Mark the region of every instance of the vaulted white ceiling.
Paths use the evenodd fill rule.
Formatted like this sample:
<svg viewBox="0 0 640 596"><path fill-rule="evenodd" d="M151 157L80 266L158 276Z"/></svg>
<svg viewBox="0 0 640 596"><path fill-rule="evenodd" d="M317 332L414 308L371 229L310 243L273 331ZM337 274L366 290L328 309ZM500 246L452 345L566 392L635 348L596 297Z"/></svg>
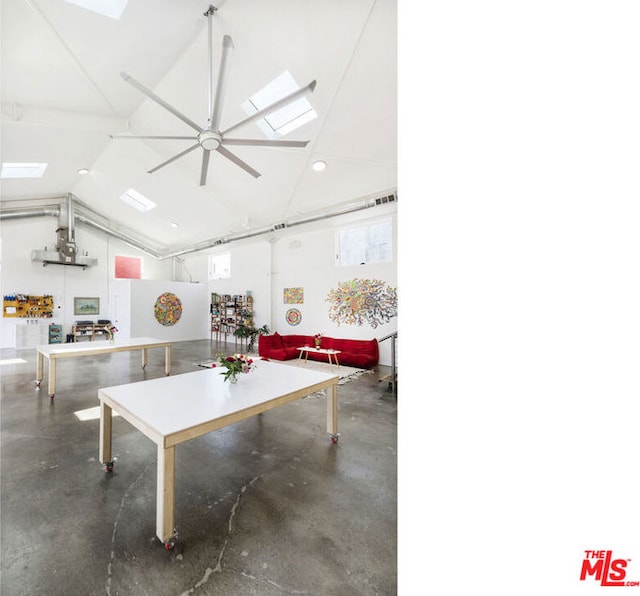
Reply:
<svg viewBox="0 0 640 596"><path fill-rule="evenodd" d="M92 209L164 247L182 246L316 214L330 213L362 199L395 191L397 183L397 91L396 78L397 8L395 0L145 0L130 0L119 21L100 15L62 0L1 0L1 161L6 162L48 162L48 167L42 179L3 179L1 188L3 205L27 204L36 199L72 194ZM315 92L307 97L319 116L284 138L310 141L305 148L232 147L233 152L262 175L256 179L218 153L211 153L207 184L200 187L201 148L149 175L147 171L192 145L193 141L113 139L112 134L161 135L193 135L193 129L122 79L123 70L189 118L205 127L207 121L209 72L207 10L211 3L218 9L212 17L214 80L217 76L223 35L231 36L234 44L225 84L221 129L247 117L240 104L287 69L301 86L316 80ZM117 198L132 187L158 204L154 210L142 215ZM247 138L265 138L253 122L232 136ZM328 164L324 172L312 171L311 164L320 158ZM78 168L90 168L89 175L79 176Z"/></svg>

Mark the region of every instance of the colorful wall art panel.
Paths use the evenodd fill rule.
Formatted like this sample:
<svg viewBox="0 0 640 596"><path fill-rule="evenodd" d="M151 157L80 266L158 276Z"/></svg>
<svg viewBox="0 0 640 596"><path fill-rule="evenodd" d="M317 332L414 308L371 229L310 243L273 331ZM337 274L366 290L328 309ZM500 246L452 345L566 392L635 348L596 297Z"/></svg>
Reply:
<svg viewBox="0 0 640 596"><path fill-rule="evenodd" d="M302 304L304 301L304 288L300 287L294 287L290 288L284 288L284 304Z"/></svg>
<svg viewBox="0 0 640 596"><path fill-rule="evenodd" d="M286 311L285 316L286 320L289 325L295 326L300 324L302 318L302 314L300 310L296 308L292 308Z"/></svg>
<svg viewBox="0 0 640 596"><path fill-rule="evenodd" d="M124 278L127 279L141 279L141 275L142 259L138 257L115 256L115 278L120 279Z"/></svg>
<svg viewBox="0 0 640 596"><path fill-rule="evenodd" d="M159 324L166 326L173 326L178 322L182 314L182 304L179 298L174 294L166 291L157 298L154 308L154 315Z"/></svg>
<svg viewBox="0 0 640 596"><path fill-rule="evenodd" d="M329 318L339 326L342 323L361 326L366 323L375 328L379 325L387 322L393 317L397 316L397 289L389 286L384 281L354 278L355 279L339 283L337 288L331 289L325 301L330 303L329 312Z"/></svg>

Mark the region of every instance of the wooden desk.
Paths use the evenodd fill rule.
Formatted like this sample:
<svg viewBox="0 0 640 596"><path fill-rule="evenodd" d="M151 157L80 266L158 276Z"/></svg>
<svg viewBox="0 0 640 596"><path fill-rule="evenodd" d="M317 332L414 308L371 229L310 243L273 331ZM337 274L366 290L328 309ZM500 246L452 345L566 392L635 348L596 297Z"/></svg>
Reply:
<svg viewBox="0 0 640 596"><path fill-rule="evenodd" d="M58 359L88 356L126 351L142 350L142 368L147 365L147 350L151 348L165 348L165 374L170 375L171 359L171 342L150 338L132 338L127 340L117 340L112 341L40 345L36 347L37 353L37 369L36 386L40 387L43 377L43 361L45 357L49 360L48 373L48 395L53 401L56 385L56 363Z"/></svg>
<svg viewBox="0 0 640 596"><path fill-rule="evenodd" d="M337 390L338 376L268 361L259 360L254 371L241 375L236 384L225 382L218 368L100 389L98 393L101 414L99 459L108 472L113 469L112 452L112 411L116 412L155 443L157 447L157 485L156 534L167 548L172 548L175 541L174 511L175 451L176 445L306 396L316 391L327 389L327 431L334 443L338 441L337 422Z"/></svg>

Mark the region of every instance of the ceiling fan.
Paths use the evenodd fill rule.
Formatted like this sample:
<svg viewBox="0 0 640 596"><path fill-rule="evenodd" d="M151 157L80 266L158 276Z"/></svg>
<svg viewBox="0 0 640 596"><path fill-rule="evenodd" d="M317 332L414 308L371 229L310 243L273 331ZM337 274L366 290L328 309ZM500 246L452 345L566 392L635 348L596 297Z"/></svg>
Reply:
<svg viewBox="0 0 640 596"><path fill-rule="evenodd" d="M173 114L197 132L196 136L122 135L111 135L112 138L194 140L196 143L148 171L148 173L153 173L200 147L203 151L200 181L201 187L206 184L210 155L212 151L216 151L256 178L262 175L229 150L226 146L296 147L306 147L309 141L254 139L232 138L227 136L230 132L266 116L309 92L314 92L316 84L315 80L239 122L223 130L220 130L223 94L227 67L230 53L234 46L231 37L227 35L223 36L221 61L214 98L212 38L212 18L217 8L211 5L204 14L208 19L208 52L209 58L208 121L204 128L183 114L125 72L121 73L122 78L155 102Z"/></svg>

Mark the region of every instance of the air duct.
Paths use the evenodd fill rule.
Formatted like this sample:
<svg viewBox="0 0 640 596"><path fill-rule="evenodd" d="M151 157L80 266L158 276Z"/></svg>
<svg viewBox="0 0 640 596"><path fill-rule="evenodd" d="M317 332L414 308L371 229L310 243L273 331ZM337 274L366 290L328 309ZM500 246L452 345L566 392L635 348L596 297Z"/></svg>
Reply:
<svg viewBox="0 0 640 596"><path fill-rule="evenodd" d="M357 202L332 212L313 215L278 223L249 231L218 238L211 238L179 249L162 252L158 246L151 247L152 242L146 238L136 238L135 234L117 226L78 201L71 194L58 205L54 205L26 208L4 209L0 210L0 221L43 216L57 216L59 219L57 251L32 251L32 260L50 264L74 265L84 267L97 264L97 260L76 253L74 222L79 222L109 235L159 260L178 257L237 241L244 240L281 231L293 227L325 220L399 201L396 192L386 195L361 199Z"/></svg>
<svg viewBox="0 0 640 596"><path fill-rule="evenodd" d="M83 269L89 266L93 266L97 264L97 259L83 255L79 255L77 246L75 240L75 218L73 200L70 193L65 202L61 202L58 215L57 242L54 250L33 250L31 254L31 260L35 262L42 262L43 266L51 264L82 267Z"/></svg>

